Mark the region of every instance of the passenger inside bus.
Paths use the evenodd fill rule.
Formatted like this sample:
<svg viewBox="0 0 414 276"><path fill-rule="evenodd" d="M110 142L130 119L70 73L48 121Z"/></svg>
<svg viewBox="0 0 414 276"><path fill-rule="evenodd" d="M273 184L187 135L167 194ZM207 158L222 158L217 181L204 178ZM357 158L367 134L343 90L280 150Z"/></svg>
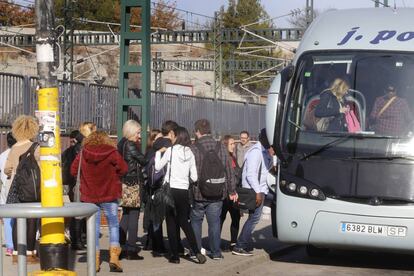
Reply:
<svg viewBox="0 0 414 276"><path fill-rule="evenodd" d="M320 97L319 104L315 108L316 126L318 131L347 131L347 128L345 118L345 113L350 112L350 107L346 103L344 97L348 91L349 87L348 83L344 80L340 78L336 78L330 87L321 92Z"/></svg>
<svg viewBox="0 0 414 276"><path fill-rule="evenodd" d="M413 120L413 116L410 110L407 100L397 95L397 88L391 84L386 87L385 95L376 98L373 108L370 115L370 121L371 129L375 131L375 134L395 136L399 136L406 135L410 125Z"/></svg>

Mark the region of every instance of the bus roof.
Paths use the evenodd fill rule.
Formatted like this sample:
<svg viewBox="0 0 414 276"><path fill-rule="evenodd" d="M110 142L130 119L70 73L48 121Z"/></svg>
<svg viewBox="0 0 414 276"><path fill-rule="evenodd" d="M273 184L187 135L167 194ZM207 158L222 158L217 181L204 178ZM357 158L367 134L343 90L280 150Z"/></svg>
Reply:
<svg viewBox="0 0 414 276"><path fill-rule="evenodd" d="M366 9L354 9L329 11L322 14L316 18L306 32L297 51L295 61L303 52L318 50L367 50L414 51L414 19L414 8L403 8L395 10L391 8L368 8Z"/></svg>

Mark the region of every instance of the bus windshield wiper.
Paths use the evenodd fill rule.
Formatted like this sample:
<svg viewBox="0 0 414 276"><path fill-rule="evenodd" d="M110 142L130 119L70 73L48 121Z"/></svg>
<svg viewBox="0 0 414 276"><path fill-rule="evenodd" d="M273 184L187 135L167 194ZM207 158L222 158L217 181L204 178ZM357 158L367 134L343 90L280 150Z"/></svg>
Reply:
<svg viewBox="0 0 414 276"><path fill-rule="evenodd" d="M400 159L414 161L414 157L412 156L400 155L398 156L366 156L354 157L350 157L350 159L359 160L393 160Z"/></svg>
<svg viewBox="0 0 414 276"><path fill-rule="evenodd" d="M374 135L362 132L358 133L347 133L345 136L344 133L336 133L334 132L330 133L326 133L321 136L328 137L338 137L338 138L322 146L316 150L308 154L306 154L300 159L304 160L314 155L316 155L324 151L329 148L347 140L350 138L357 138L362 139L366 138L375 139L381 139L385 138L390 139L399 139L399 137Z"/></svg>
<svg viewBox="0 0 414 276"><path fill-rule="evenodd" d="M348 134L344 136L343 135L338 137L338 138L322 146L316 150L308 154L306 154L300 159L303 160L307 159L310 157L314 155L316 155L335 145L345 141L350 138L354 137L354 136L353 132L352 134ZM325 136L330 136L331 134L327 135ZM332 137L336 137L338 136L334 136ZM332 134L334 134L333 132Z"/></svg>

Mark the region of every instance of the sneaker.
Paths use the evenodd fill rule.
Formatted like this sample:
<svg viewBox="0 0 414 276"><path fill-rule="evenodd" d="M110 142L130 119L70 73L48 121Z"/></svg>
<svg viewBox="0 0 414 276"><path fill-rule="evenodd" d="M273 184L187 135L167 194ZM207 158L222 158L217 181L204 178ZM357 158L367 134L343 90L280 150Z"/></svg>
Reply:
<svg viewBox="0 0 414 276"><path fill-rule="evenodd" d="M200 253L197 253L196 256L196 258L199 264L204 264L206 261L207 260L205 256Z"/></svg>
<svg viewBox="0 0 414 276"><path fill-rule="evenodd" d="M184 256L190 256L191 254L190 250L188 248L184 248Z"/></svg>
<svg viewBox="0 0 414 276"><path fill-rule="evenodd" d="M212 256L212 259L215 260L223 260L224 259L223 255L219 255L217 256Z"/></svg>
<svg viewBox="0 0 414 276"><path fill-rule="evenodd" d="M253 253L252 253L241 248L235 248L232 250L232 254L240 256L253 256Z"/></svg>
<svg viewBox="0 0 414 276"><path fill-rule="evenodd" d="M201 252L202 255L206 256L207 254L207 252L205 248L201 248L200 252Z"/></svg>
<svg viewBox="0 0 414 276"><path fill-rule="evenodd" d="M8 256L12 256L13 254L13 249L11 248L7 248L6 251L5 255Z"/></svg>

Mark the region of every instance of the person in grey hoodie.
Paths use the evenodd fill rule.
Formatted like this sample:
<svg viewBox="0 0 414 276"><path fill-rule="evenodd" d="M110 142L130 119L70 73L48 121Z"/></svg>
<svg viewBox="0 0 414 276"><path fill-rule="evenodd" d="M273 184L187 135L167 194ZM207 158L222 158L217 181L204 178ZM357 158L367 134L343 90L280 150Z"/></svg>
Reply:
<svg viewBox="0 0 414 276"><path fill-rule="evenodd" d="M167 170L165 176L163 185L170 185L171 195L174 201L175 208L167 206L166 215L166 219L168 238L170 245L170 257L169 261L172 263L179 263L179 245L180 241L177 232L177 225L181 228L185 234L192 250L196 256L198 263L202 264L206 262L206 257L200 253L196 240L194 232L189 221L190 204L189 200L188 191L190 184L190 179L194 182L198 180L197 170L195 162L195 158L189 146L191 145L190 135L186 129L182 127L178 127L175 131L175 141L173 146L168 148L163 148L156 152L155 161L155 169L160 170L167 165ZM161 152L165 152L163 156L161 158Z"/></svg>

